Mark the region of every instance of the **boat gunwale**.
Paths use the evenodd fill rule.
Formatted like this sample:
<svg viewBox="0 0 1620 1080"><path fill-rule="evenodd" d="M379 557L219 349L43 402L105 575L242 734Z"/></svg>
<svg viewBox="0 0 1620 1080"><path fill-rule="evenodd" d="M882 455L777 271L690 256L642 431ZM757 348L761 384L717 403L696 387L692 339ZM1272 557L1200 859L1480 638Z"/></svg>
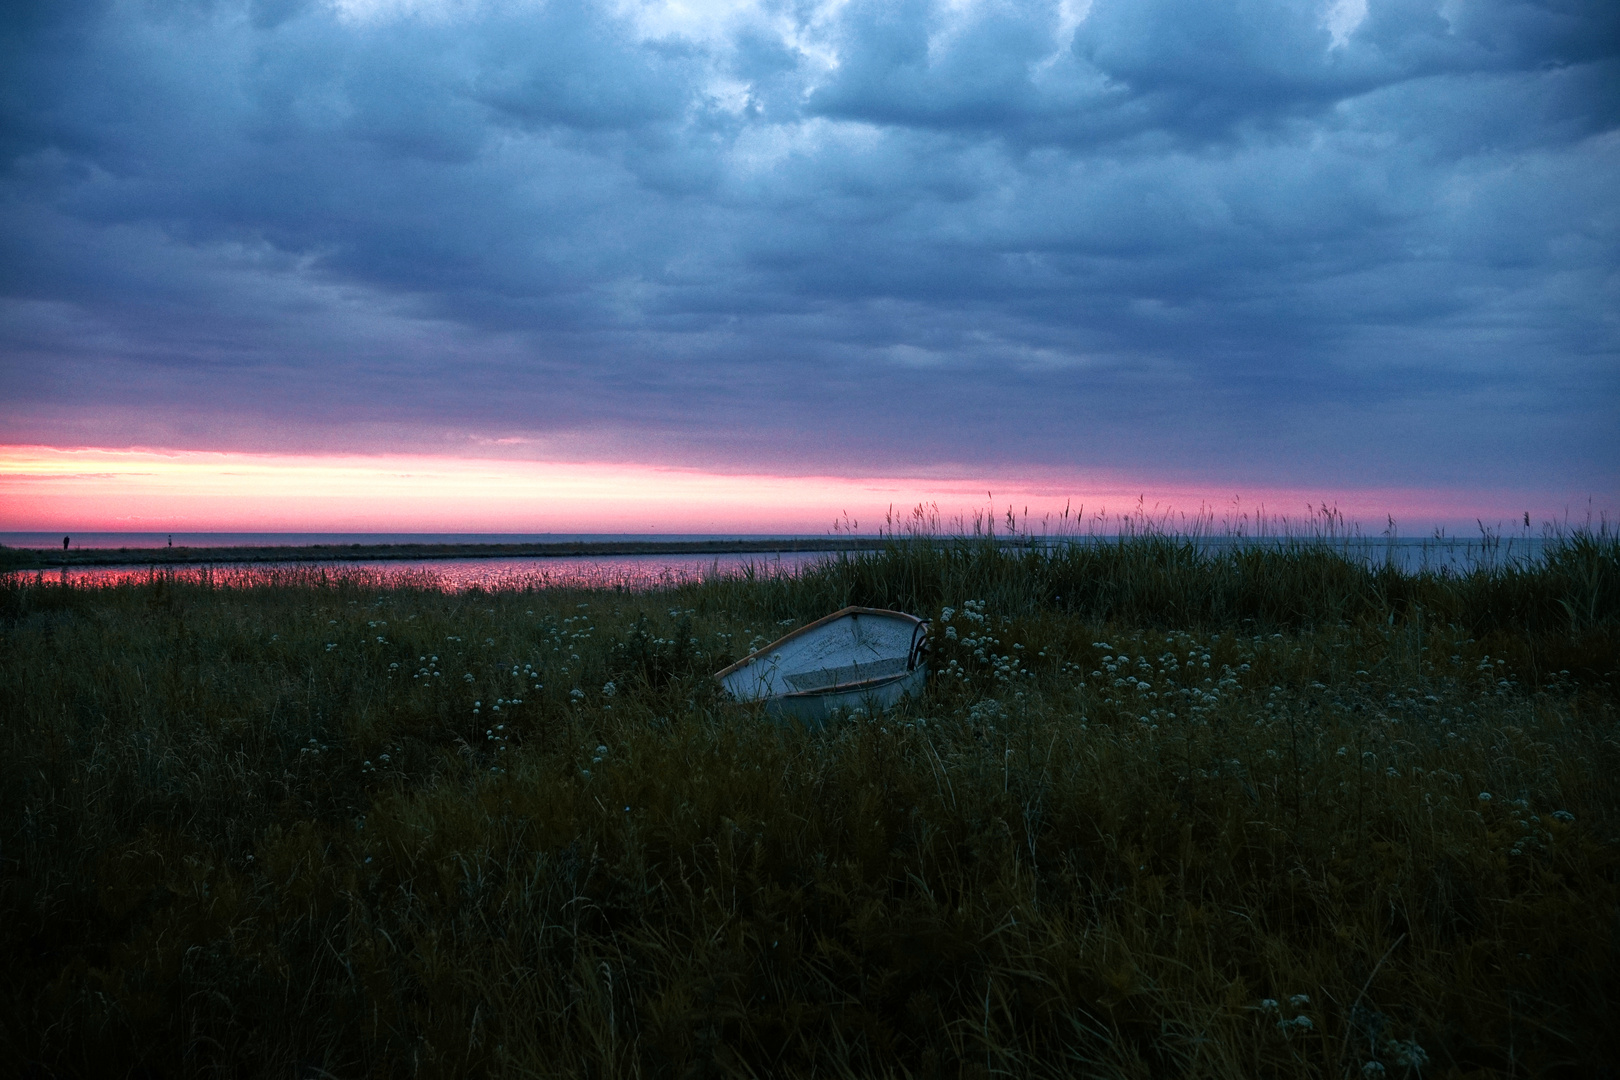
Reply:
<svg viewBox="0 0 1620 1080"><path fill-rule="evenodd" d="M740 659L715 674L714 679L723 683L725 678L751 664L759 658L795 638L846 616L863 614L895 617L913 623L913 634L917 625L927 626L931 620L900 611L856 606L847 606L796 629ZM886 676L814 690L770 695L776 697L816 696L849 687L856 687L903 677L916 669L913 663L900 676Z"/></svg>

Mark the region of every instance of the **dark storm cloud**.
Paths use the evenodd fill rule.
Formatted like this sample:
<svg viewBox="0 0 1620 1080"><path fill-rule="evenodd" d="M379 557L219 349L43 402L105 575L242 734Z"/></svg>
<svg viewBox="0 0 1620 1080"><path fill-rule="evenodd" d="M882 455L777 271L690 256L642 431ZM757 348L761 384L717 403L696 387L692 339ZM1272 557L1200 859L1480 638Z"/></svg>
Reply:
<svg viewBox="0 0 1620 1080"><path fill-rule="evenodd" d="M1091 4L858 0L842 6L776 3L685 19L663 8L578 3L38 2L8 7L0 58L0 345L8 440L436 450L509 435L550 451L756 467L885 471L926 466L1140 469L1242 483L1535 485L1609 494L1619 465L1620 10L1608 3L1338 3L1097 0Z"/></svg>

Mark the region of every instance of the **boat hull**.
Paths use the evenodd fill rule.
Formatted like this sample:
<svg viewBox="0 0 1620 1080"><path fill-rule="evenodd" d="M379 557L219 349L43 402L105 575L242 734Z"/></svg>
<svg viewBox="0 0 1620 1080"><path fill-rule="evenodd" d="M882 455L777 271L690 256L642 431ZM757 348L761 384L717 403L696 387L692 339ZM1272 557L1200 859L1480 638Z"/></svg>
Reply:
<svg viewBox="0 0 1620 1080"><path fill-rule="evenodd" d="M771 714L792 717L809 724L820 724L838 710L862 709L871 714L890 709L904 697L920 691L926 683L927 622L914 616L889 610L849 607L788 634L720 672L715 677L736 701L763 704Z"/></svg>

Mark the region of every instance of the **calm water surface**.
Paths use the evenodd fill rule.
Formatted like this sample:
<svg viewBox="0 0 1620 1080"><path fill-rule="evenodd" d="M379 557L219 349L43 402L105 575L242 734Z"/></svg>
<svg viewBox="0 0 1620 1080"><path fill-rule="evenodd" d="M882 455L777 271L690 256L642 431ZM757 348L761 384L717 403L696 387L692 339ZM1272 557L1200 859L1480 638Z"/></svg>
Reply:
<svg viewBox="0 0 1620 1080"><path fill-rule="evenodd" d="M722 576L791 574L816 561L833 557L826 552L705 555L666 554L488 559L362 560L280 565L280 573L295 565L334 572L361 570L388 579L446 589L601 588L649 590ZM1465 573L1475 568L1531 564L1542 559L1547 541L1529 536L1483 542L1450 538L1317 540L1318 544L1353 561L1373 566L1391 565L1406 572ZM186 545L229 546L227 535L238 545L329 543L490 542L585 540L705 540L713 536L613 536L598 534L533 536L414 534L355 534L354 538L332 534L215 534L185 534ZM275 564L222 564L216 567L182 566L156 571L146 567L89 567L29 572L42 581L105 585L144 580L153 573L195 578L207 575L216 581L248 581L278 572ZM1207 550L1279 544L1277 539L1205 538L1194 541ZM160 534L86 534L86 539L101 539L104 543L84 546L133 547L132 536ZM1109 538L1097 538L1088 542L1112 543Z"/></svg>
<svg viewBox="0 0 1620 1080"><path fill-rule="evenodd" d="M723 576L790 574L826 553L780 553L776 554L587 556L516 559L390 560L271 565L259 564L224 564L217 567L185 566L157 569L145 567L89 567L31 572L40 582L103 586L145 581L154 574L183 580L205 577L217 582L261 580L295 564L313 572L340 573L357 570L373 573L389 581L459 591L474 588L512 590L528 588L618 588L645 591Z"/></svg>

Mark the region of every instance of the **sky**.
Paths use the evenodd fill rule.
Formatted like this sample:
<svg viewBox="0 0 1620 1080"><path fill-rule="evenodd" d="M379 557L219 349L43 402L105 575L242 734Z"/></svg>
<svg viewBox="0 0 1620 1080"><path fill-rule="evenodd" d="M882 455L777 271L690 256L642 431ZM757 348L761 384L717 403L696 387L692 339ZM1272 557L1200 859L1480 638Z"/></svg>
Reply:
<svg viewBox="0 0 1620 1080"><path fill-rule="evenodd" d="M1324 501L1377 528L1604 513L1620 508L1620 7L1609 0L838 0L834 2L466 0L20 0L0 7L0 528L511 530L825 531L841 512L871 523L886 504L1107 508L1265 506L1296 517Z"/></svg>

